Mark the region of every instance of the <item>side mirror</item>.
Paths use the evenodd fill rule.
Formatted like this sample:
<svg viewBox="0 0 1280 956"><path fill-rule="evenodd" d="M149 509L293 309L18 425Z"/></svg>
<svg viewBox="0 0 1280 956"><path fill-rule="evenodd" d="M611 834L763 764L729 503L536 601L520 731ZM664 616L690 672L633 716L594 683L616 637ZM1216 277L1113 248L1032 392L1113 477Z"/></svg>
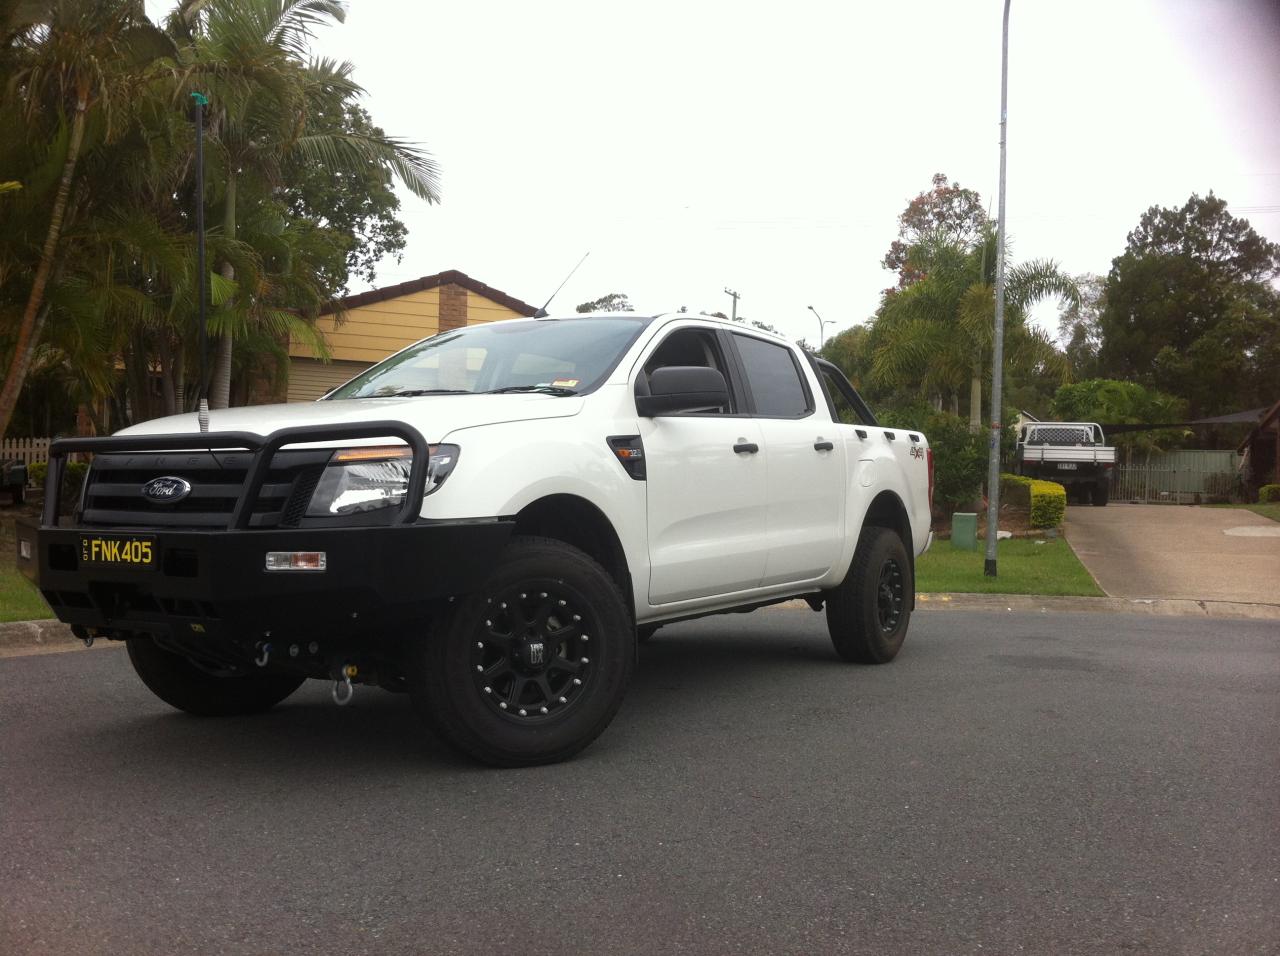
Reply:
<svg viewBox="0 0 1280 956"><path fill-rule="evenodd" d="M721 372L712 368L696 366L670 366L657 369L648 377L649 395L636 395L637 414L647 417L704 409L712 409L728 405L730 400L727 384Z"/></svg>

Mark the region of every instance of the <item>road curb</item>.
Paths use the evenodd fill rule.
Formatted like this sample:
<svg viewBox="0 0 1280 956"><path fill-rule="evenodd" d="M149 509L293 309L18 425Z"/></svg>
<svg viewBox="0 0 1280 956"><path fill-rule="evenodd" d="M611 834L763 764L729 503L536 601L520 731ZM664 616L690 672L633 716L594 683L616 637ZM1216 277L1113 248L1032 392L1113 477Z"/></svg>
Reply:
<svg viewBox="0 0 1280 956"><path fill-rule="evenodd" d="M71 632L70 627L54 619L0 623L0 654L13 650L63 649L83 644Z"/></svg>
<svg viewBox="0 0 1280 956"><path fill-rule="evenodd" d="M1280 604L1268 604L1186 599L1140 599L1109 597L1087 597L946 593L917 594L917 610L928 610L1050 612L1120 613L1154 616L1204 617L1222 619L1280 620Z"/></svg>

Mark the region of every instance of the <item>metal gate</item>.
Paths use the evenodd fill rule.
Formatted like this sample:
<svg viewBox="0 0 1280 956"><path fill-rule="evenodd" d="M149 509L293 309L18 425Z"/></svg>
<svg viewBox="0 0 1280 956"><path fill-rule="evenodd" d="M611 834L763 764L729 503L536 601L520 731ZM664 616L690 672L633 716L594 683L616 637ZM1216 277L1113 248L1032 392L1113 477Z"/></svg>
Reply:
<svg viewBox="0 0 1280 956"><path fill-rule="evenodd" d="M1152 454L1149 459L1119 463L1113 471L1110 499L1119 502L1189 504L1206 499L1230 497L1237 493L1240 483L1238 455L1232 450L1181 450L1160 454Z"/></svg>

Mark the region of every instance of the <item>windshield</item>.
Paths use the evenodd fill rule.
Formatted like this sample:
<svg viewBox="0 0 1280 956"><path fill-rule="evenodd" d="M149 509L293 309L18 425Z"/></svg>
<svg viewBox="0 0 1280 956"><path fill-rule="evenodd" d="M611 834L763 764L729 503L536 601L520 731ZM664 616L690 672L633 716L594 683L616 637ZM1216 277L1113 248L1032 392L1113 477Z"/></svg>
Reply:
<svg viewBox="0 0 1280 956"><path fill-rule="evenodd" d="M608 375L645 326L646 319L593 317L578 319L513 321L471 326L441 333L418 343L380 363L326 396L329 400L409 395L490 393L508 391L529 391L560 395L576 394L594 389Z"/></svg>

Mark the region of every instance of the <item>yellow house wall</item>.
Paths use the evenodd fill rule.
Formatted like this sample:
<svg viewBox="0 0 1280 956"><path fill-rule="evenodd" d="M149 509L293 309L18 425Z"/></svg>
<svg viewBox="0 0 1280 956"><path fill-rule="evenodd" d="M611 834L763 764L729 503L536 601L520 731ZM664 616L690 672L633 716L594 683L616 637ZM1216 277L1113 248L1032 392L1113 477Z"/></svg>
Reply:
<svg viewBox="0 0 1280 956"><path fill-rule="evenodd" d="M328 343L334 360L375 363L409 345L438 331L439 289L435 288L348 310L344 321L338 325L332 316L324 316L317 320L316 327ZM293 339L290 344L289 356L303 358L315 358L309 344Z"/></svg>
<svg viewBox="0 0 1280 956"><path fill-rule="evenodd" d="M478 324L502 320L522 317L520 314L473 291L467 290L468 325Z"/></svg>
<svg viewBox="0 0 1280 956"><path fill-rule="evenodd" d="M316 328L330 347L332 362L321 363L307 342L291 339L289 347L291 362L287 401L312 401L329 389L414 342L438 332L441 300L439 287L347 310L345 321L339 324L329 315L316 321ZM465 290L468 326L521 317L519 313L470 290Z"/></svg>

